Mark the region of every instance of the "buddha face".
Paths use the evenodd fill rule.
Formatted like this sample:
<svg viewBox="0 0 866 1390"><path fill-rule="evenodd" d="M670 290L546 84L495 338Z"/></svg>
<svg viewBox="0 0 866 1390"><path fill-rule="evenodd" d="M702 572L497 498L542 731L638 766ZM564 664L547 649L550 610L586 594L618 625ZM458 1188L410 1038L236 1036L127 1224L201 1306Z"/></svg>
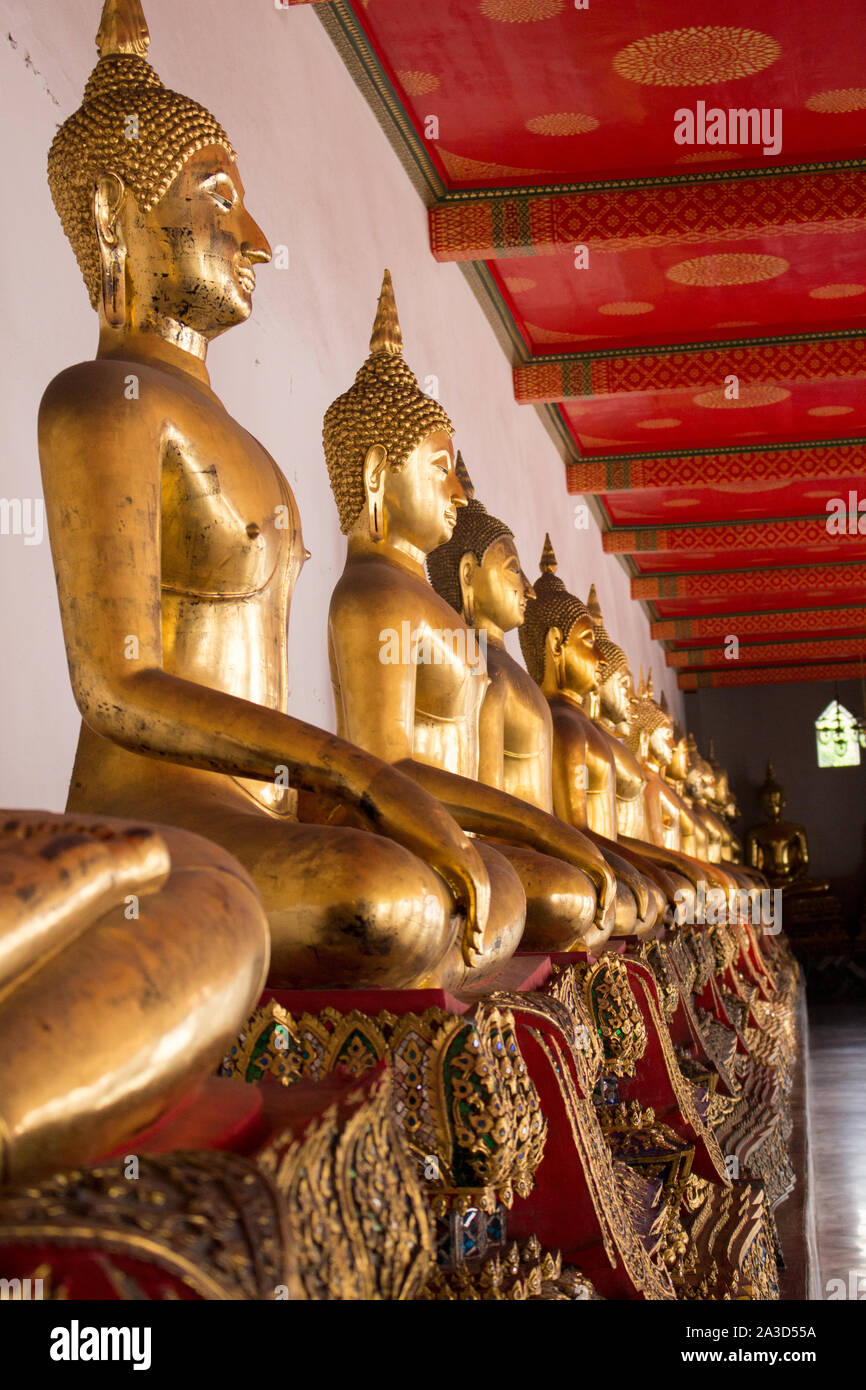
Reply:
<svg viewBox="0 0 866 1390"><path fill-rule="evenodd" d="M648 747L650 756L662 766L666 767L671 763L673 754L673 732L670 724L666 722L654 729L650 736Z"/></svg>
<svg viewBox="0 0 866 1390"><path fill-rule="evenodd" d="M250 316L255 279L254 263L270 261L271 251L263 232L245 209L243 186L236 163L222 146L209 146L190 156L162 199L146 214L127 191L114 222L125 249L127 278L132 287L132 301L126 315L135 327L161 319L175 321L209 340ZM100 181L96 205L97 230L103 247L108 226L105 214L106 181Z"/></svg>
<svg viewBox="0 0 866 1390"><path fill-rule="evenodd" d="M686 739L682 737L673 744L670 766L671 775L678 780L685 780L688 774L688 751Z"/></svg>
<svg viewBox="0 0 866 1390"><path fill-rule="evenodd" d="M718 807L724 809L729 801L730 793L727 772L721 768L715 774L715 800Z"/></svg>
<svg viewBox="0 0 866 1390"><path fill-rule="evenodd" d="M374 459L370 465L368 486L381 486L386 533L392 540L399 540L425 556L451 538L456 524L458 507L466 505L467 497L454 469L454 451L450 435L444 430L435 430L414 448L401 468L389 468L386 454L384 465L377 474ZM375 449L368 454L369 460Z"/></svg>
<svg viewBox="0 0 866 1390"><path fill-rule="evenodd" d="M535 597L535 592L521 567L514 540L509 536L500 536L488 546L480 566L474 554L468 553L461 562L461 578L471 584L474 602L475 623L485 620L504 633L523 624L527 599Z"/></svg>
<svg viewBox="0 0 866 1390"><path fill-rule="evenodd" d="M766 815L772 820L780 820L785 803L784 795L780 789L771 789L762 793L761 798L761 803Z"/></svg>
<svg viewBox="0 0 866 1390"><path fill-rule="evenodd" d="M545 681L552 675L555 687L578 698L597 689L597 671L600 659L594 645L594 630L591 620L578 617L570 629L567 639L563 640L561 630L554 626L548 630L545 641Z"/></svg>
<svg viewBox="0 0 866 1390"><path fill-rule="evenodd" d="M622 669L610 674L600 687L599 693L602 711L609 720L616 725L627 725L630 721L631 679L627 669Z"/></svg>
<svg viewBox="0 0 866 1390"><path fill-rule="evenodd" d="M704 759L699 757L693 759L689 772L687 784L690 794L697 800L704 804L711 803L714 790L714 777L711 769Z"/></svg>

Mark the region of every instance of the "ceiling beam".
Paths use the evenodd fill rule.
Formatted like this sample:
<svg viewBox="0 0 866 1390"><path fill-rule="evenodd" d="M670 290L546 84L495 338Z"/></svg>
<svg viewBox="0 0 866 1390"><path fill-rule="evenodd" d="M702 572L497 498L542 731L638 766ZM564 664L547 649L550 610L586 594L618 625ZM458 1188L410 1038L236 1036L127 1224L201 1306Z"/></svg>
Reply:
<svg viewBox="0 0 866 1390"><path fill-rule="evenodd" d="M860 475L864 470L866 440L846 440L776 446L762 449L682 450L666 453L606 456L581 459L567 464L567 490L573 494L612 493L646 489L666 489L712 487L720 483L728 484L804 480L820 480Z"/></svg>
<svg viewBox="0 0 866 1390"><path fill-rule="evenodd" d="M808 565L786 567L634 576L631 580L631 597L635 599L664 599L752 598L770 603L782 596L803 596L805 602L814 601L822 592L843 589L858 598L866 594L866 564L848 564Z"/></svg>
<svg viewBox="0 0 866 1390"><path fill-rule="evenodd" d="M702 668L733 669L756 665L773 665L806 664L812 661L842 660L866 656L866 635L833 639L814 639L802 641L786 641L767 643L739 643L736 657L726 655L727 643L701 648L683 648L666 652L666 666L681 670Z"/></svg>
<svg viewBox="0 0 866 1390"><path fill-rule="evenodd" d="M438 261L495 260L517 256L573 254L576 244L598 252L660 247L739 244L749 235L782 236L809 228L817 234L828 230L857 231L866 217L866 167L861 159L768 171L733 171L567 185L552 189L468 190L445 197L430 209L430 234L432 253Z"/></svg>
<svg viewBox="0 0 866 1390"><path fill-rule="evenodd" d="M677 678L678 688L684 691L694 691L705 688L715 688L751 686L767 684L861 679L864 671L864 661L855 662L822 664L817 663L791 667L782 666L718 671L680 673Z"/></svg>
<svg viewBox="0 0 866 1390"><path fill-rule="evenodd" d="M721 389L732 374L744 384L850 379L866 377L866 329L851 333L815 333L757 343L731 342L710 345L693 343L650 349L616 350L558 355L555 359L541 357L513 368L514 395L519 404L537 404L585 400L599 396Z"/></svg>
<svg viewBox="0 0 866 1390"><path fill-rule="evenodd" d="M761 550L833 544L838 548L844 545L846 540L866 540L857 530L858 517L855 511L853 518L849 515L847 525L855 530L850 534L839 535L828 530L829 515L816 518L792 518L772 520L725 521L702 525L679 525L668 527L615 528L602 533L603 551L613 554L738 552L744 549Z"/></svg>
<svg viewBox="0 0 866 1390"><path fill-rule="evenodd" d="M682 618L653 620L650 625L651 637L658 640L681 641L718 638L722 641L731 634L737 635L740 639L784 631L793 637L810 634L842 631L851 628L857 628L866 634L866 604L859 606L818 608L704 616L697 615Z"/></svg>

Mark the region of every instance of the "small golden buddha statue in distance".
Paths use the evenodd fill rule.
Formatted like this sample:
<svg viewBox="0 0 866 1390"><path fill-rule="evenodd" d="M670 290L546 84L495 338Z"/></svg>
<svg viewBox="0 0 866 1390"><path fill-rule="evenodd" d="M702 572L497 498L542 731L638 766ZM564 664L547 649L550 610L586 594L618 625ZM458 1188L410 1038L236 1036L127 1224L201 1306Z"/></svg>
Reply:
<svg viewBox="0 0 866 1390"><path fill-rule="evenodd" d="M440 404L424 395L405 360L390 275L385 273L367 359L351 387L328 408L324 423L325 456L342 528L348 539L346 566L332 596L329 618L329 651L339 733L402 769L439 798L464 829L473 833L493 879L492 919L479 968L482 974L510 955L520 941L524 949L564 950L574 945L601 946L614 926L616 883L605 859L586 837L525 800L479 781L479 719L489 680L482 642L460 614L437 594L425 574L425 559L451 536L467 497L455 470L451 423ZM522 884L525 897L518 913L512 886Z"/></svg>
<svg viewBox="0 0 866 1390"><path fill-rule="evenodd" d="M271 984L286 987L408 986L439 981L455 942L471 957L471 941L485 930L489 897L488 874L475 847L433 797L385 762L287 714L289 603L306 555L294 496L272 457L228 412L210 387L205 357L210 340L250 317L256 266L270 259L269 243L244 206L244 190L231 142L210 112L164 86L144 57L149 39L139 0L106 0L99 40L100 57L80 108L59 130L49 156L50 189L100 320L97 358L62 371L45 392L40 412L39 443L51 542L72 685L83 719L67 809L139 818L199 832L229 849L247 868L262 895L271 929ZM295 812L296 792L327 794L351 823L299 824ZM201 983L210 971L208 918L191 913L172 927L198 936ZM168 994L183 988L156 956L153 977ZM100 988L93 998L94 1027L100 1030Z"/></svg>
<svg viewBox="0 0 866 1390"><path fill-rule="evenodd" d="M776 776L772 763L768 761L766 777L759 791L760 804L768 818L766 822L749 829L746 838L746 855L748 864L763 873L773 888L781 888L791 894L814 893L827 893L830 886L828 880L816 880L808 877L809 856L807 835L804 827L797 823L783 821L782 816L786 803L784 791Z"/></svg>
<svg viewBox="0 0 866 1390"><path fill-rule="evenodd" d="M617 876L617 907L614 937L650 931L664 909L664 900L640 874L616 853L609 838L604 842L589 829L586 813L563 816L553 794L554 722L549 702L533 677L506 651L505 634L517 627L524 639L527 602L532 612L537 608L536 593L523 573L512 530L489 512L477 497L462 456L458 451L455 470L469 501L459 512L452 537L428 556L427 567L433 588L485 640L489 685L481 708L479 726L479 779L550 813L554 812L592 838ZM580 604L591 644L593 624ZM578 643L579 633L567 632L563 644ZM594 672L595 657L589 652L589 665Z"/></svg>

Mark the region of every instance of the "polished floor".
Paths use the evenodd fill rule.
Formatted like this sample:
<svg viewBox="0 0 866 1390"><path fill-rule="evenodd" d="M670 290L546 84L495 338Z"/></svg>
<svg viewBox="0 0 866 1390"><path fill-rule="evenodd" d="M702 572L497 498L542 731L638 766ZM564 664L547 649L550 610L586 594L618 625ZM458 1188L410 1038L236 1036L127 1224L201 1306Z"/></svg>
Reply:
<svg viewBox="0 0 866 1390"><path fill-rule="evenodd" d="M866 1004L814 1006L809 1012L810 1052L809 1075L809 1113L813 1203L816 1228L820 1298L866 1298Z"/></svg>

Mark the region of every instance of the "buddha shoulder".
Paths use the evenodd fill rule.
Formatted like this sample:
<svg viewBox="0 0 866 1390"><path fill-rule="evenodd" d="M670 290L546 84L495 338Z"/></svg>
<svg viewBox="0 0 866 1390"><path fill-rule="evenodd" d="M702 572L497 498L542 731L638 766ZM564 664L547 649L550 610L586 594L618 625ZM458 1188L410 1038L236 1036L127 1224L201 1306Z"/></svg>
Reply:
<svg viewBox="0 0 866 1390"><path fill-rule="evenodd" d="M338 629L347 624L365 627L398 626L402 621L423 622L431 626L438 626L462 624L452 608L442 601L425 579L406 570L387 559L372 555L349 559L332 593L329 611L330 626Z"/></svg>
<svg viewBox="0 0 866 1390"><path fill-rule="evenodd" d="M160 438L173 424L183 432L208 418L213 424L215 417L230 427L232 423L218 399L208 387L181 372L141 362L111 358L86 361L65 369L50 382L42 398L39 414L40 446L63 446L65 440L73 441L83 430L91 439L95 434L117 438L118 432L142 432Z"/></svg>

